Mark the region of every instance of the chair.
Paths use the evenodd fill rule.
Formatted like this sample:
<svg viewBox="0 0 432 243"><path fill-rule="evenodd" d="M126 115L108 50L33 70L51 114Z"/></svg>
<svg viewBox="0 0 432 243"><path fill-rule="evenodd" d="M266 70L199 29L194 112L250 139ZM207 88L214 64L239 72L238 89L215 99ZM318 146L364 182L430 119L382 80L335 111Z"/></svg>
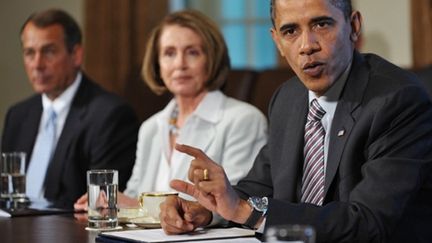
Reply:
<svg viewBox="0 0 432 243"><path fill-rule="evenodd" d="M246 102L250 101L252 87L257 75L256 71L245 69L238 69L236 70L231 70L228 76L227 80L225 84L221 89L226 95Z"/></svg>
<svg viewBox="0 0 432 243"><path fill-rule="evenodd" d="M252 104L262 111L266 115L268 115L268 109L269 103L273 94L280 85L295 75L293 71L289 68L281 68L277 69L265 70L260 73L254 83L254 85L251 91L251 95L250 102Z"/></svg>

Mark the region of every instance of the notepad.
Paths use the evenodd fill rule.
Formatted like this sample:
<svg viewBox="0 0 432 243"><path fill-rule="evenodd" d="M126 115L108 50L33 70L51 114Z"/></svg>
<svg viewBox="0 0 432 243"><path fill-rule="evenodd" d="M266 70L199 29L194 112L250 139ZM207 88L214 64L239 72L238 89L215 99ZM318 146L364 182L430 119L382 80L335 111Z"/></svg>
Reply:
<svg viewBox="0 0 432 243"><path fill-rule="evenodd" d="M175 235L166 235L162 229L153 229L133 230L113 232L106 232L100 233L100 236L106 237L114 239L124 240L134 242L181 242L203 240L220 239L224 239L246 237L250 237L243 240L247 239L251 242L261 242L252 237L255 235L255 231L241 228L233 228L219 228L203 229L192 232L187 234Z"/></svg>

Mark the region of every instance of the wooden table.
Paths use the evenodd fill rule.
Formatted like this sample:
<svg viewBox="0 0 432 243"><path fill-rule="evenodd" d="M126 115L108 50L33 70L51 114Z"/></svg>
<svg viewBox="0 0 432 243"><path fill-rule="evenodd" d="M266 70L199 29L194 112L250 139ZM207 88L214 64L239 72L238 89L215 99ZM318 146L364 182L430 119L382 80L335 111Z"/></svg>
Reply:
<svg viewBox="0 0 432 243"><path fill-rule="evenodd" d="M77 243L94 242L98 233L85 230L87 224L87 220L78 220L74 218L73 214L62 214L60 215L30 216L7 218L0 218L0 242L5 243L13 242L14 243L40 242L49 243L54 242L69 243Z"/></svg>

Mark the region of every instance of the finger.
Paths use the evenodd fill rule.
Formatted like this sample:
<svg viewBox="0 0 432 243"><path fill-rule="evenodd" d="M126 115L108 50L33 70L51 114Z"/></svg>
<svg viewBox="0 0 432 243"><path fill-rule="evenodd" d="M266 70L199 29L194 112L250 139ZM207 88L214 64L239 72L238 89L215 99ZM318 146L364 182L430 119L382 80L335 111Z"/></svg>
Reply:
<svg viewBox="0 0 432 243"><path fill-rule="evenodd" d="M194 226L191 224L190 223L188 227L185 227L179 228L175 226L162 223L161 222L161 226L166 234L170 235L175 234L180 234L193 231L194 230Z"/></svg>
<svg viewBox="0 0 432 243"><path fill-rule="evenodd" d="M206 161L210 160L206 154L201 150L197 148L190 146L182 144L176 144L175 149L183 153L185 153L197 159Z"/></svg>
<svg viewBox="0 0 432 243"><path fill-rule="evenodd" d="M194 197L195 189L194 185L191 184L181 180L172 180L170 183L170 187L177 191L187 194Z"/></svg>
<svg viewBox="0 0 432 243"><path fill-rule="evenodd" d="M210 169L194 169L193 174L193 179L197 181L196 182L194 181L195 185L196 184L201 181L209 181L211 180L210 175L211 174L209 170Z"/></svg>
<svg viewBox="0 0 432 243"><path fill-rule="evenodd" d="M80 203L82 204L75 203L74 206L75 211L86 211L88 210L88 206L87 203Z"/></svg>
<svg viewBox="0 0 432 243"><path fill-rule="evenodd" d="M193 159L190 164L190 166L188 172L188 179L193 182L194 182L194 172L197 168L198 169L202 167L199 167L199 161L198 161L195 159Z"/></svg>
<svg viewBox="0 0 432 243"><path fill-rule="evenodd" d="M177 197L168 197L165 202L162 203L160 207L161 208L161 212L160 216L161 220L161 226L164 228L165 232L172 234L176 233L180 233L187 232L193 230L193 225L183 220L183 216L179 214L183 211L179 208L181 203L180 199Z"/></svg>
<svg viewBox="0 0 432 243"><path fill-rule="evenodd" d="M191 203L183 207L184 213L184 219L189 222L193 223L195 227L198 227L207 225L211 218L211 212L198 203Z"/></svg>
<svg viewBox="0 0 432 243"><path fill-rule="evenodd" d="M80 197L76 202L78 204L87 203L88 199L88 194L86 193Z"/></svg>

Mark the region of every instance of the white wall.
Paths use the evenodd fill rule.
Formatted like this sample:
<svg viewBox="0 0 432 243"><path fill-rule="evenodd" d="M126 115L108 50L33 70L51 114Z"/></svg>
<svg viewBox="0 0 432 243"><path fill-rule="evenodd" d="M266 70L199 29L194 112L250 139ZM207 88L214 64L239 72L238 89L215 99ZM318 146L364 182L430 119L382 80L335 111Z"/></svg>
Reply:
<svg viewBox="0 0 432 243"><path fill-rule="evenodd" d="M27 80L23 66L19 35L19 31L23 23L32 12L53 7L63 9L70 13L78 22L82 27L83 19L83 0L15 0L11 1L3 0L0 3L0 75L0 134L3 129L3 123L6 112L9 106L29 96L32 92L31 87Z"/></svg>
<svg viewBox="0 0 432 243"><path fill-rule="evenodd" d="M364 22L363 24L364 44L362 50L364 52L371 52L379 54L397 65L404 67L411 67L413 62L412 57L412 50L410 6L410 0L353 0L354 7L362 13Z"/></svg>

